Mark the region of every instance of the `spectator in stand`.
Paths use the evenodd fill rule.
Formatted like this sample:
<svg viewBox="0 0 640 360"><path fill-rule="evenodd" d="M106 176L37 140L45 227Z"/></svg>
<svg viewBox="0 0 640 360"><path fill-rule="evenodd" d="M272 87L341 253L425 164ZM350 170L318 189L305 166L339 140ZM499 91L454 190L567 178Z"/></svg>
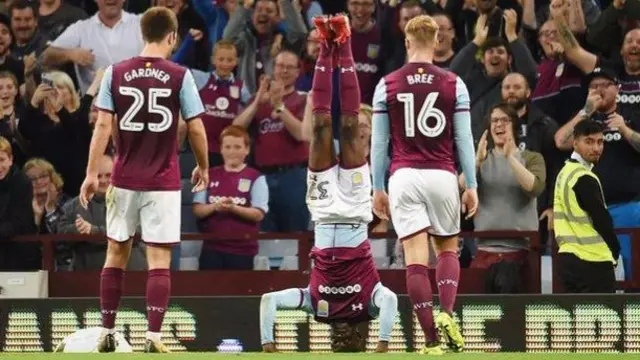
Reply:
<svg viewBox="0 0 640 360"><path fill-rule="evenodd" d="M559 130L556 136L558 145L566 150L573 141L573 130L577 124L585 120L593 120L599 123L604 129L604 146L603 153L593 170L600 180L607 206L615 227L640 227L640 116L640 105L635 100L623 102L615 100L620 98L639 95L619 95L619 87L615 70L597 67L587 78L589 95L583 109L569 122ZM628 235L618 235L626 278L630 280L633 267L638 265L632 263L631 241ZM640 30L633 30L640 33Z"/></svg>
<svg viewBox="0 0 640 360"><path fill-rule="evenodd" d="M257 129L254 140L255 162L259 169L266 177L270 195L269 206L270 211L262 222L262 229L266 231L306 231L310 223L310 217L306 203L306 181L308 154L308 143L303 140L301 119L304 113L307 95L296 91L294 85L299 75L300 61L298 55L286 49L276 57L275 63L274 80L267 76L263 77L258 91L249 104L233 123L246 129L253 124Z"/></svg>
<svg viewBox="0 0 640 360"><path fill-rule="evenodd" d="M122 8L124 0L96 0L99 8L98 12L88 19L76 22L67 28L44 52L42 56L42 61L45 66L50 67L60 66L72 62L75 66L81 93L85 94L95 78L98 69L107 67L120 61L139 55L143 46L140 24L140 16L125 12Z"/></svg>
<svg viewBox="0 0 640 360"><path fill-rule="evenodd" d="M215 44L212 59L212 63L215 69L213 72L205 72L195 69L191 69L195 82L205 109L205 114L201 117L207 133L210 166L218 166L223 164L219 142L221 131L230 125L250 99L251 95L241 79L233 74L238 61L237 49L234 43L228 40L221 40ZM182 55L185 51L196 39L193 35L198 36L197 41L202 38L199 32L193 32L171 59L178 63L182 63Z"/></svg>
<svg viewBox="0 0 640 360"><path fill-rule="evenodd" d="M485 119L490 108L501 101L501 82L508 73L511 64L511 71L516 71L524 75L530 84L535 84L536 76L536 64L529 50L524 42L518 38L516 31L516 12L512 10L504 10L505 33L508 40L497 37L487 38L489 31L487 24L487 16L483 14L479 17L476 27L476 34L474 40L468 44L456 55L451 63L450 70L460 75L469 89L471 101L472 131L476 144L485 129ZM476 61L476 53L481 50L481 62Z"/></svg>
<svg viewBox="0 0 640 360"><path fill-rule="evenodd" d="M88 149L92 133L88 120L93 97L98 91L103 72L100 68L92 85L82 99L76 91L72 81L66 73L55 71L43 74L48 81L39 85L31 100L20 116L21 121L18 126L20 132L31 144L31 155L44 158L51 162L62 175L65 180L65 193L73 196L77 195L85 174L88 157Z"/></svg>
<svg viewBox="0 0 640 360"><path fill-rule="evenodd" d="M283 15L286 32L286 44L292 46L303 41L306 37L307 33L303 18L292 3L292 0L244 0L243 6L237 8L231 17L224 31L223 38L233 41L236 45L239 53L240 63L236 74L244 80L247 87L252 94L256 92L261 75L273 73L275 59L271 51L276 34L277 26ZM284 14L280 14L279 8L283 10Z"/></svg>
<svg viewBox="0 0 640 360"><path fill-rule="evenodd" d="M249 134L243 128L236 126L229 126L221 132L219 142L224 164L210 169L210 183L207 189L194 195L193 204L193 211L196 217L200 219L204 233L213 234L225 239L220 241L204 241L200 257L200 270L221 270L225 269L242 270L253 270L254 258L259 248L257 237L260 223L268 211L269 191L265 177L259 171L247 166L246 161L250 148Z"/></svg>
<svg viewBox="0 0 640 360"><path fill-rule="evenodd" d="M184 41L188 36L191 30L195 29L199 31L205 39L205 41L200 42L189 48L187 53L183 53L182 60L184 65L191 68L195 68L204 70L210 68L210 56L212 48L206 40L208 37L203 19L190 4L188 0L154 0L153 5L169 8L176 16L178 20L178 37Z"/></svg>
<svg viewBox="0 0 640 360"><path fill-rule="evenodd" d="M32 187L26 175L13 163L12 146L7 139L0 137L0 271L24 271L40 269L41 263L40 244L33 242L14 242L10 240L17 235L35 233L34 217L31 203L32 199Z"/></svg>
<svg viewBox="0 0 640 360"><path fill-rule="evenodd" d="M306 44L306 50L301 60L301 71L296 83L295 88L300 91L311 91L313 76L315 70L315 66L320 50L320 41L317 30L313 29L309 33Z"/></svg>
<svg viewBox="0 0 640 360"><path fill-rule="evenodd" d="M26 160L29 151L27 143L18 130L18 126L19 120L16 115L16 102L18 98L18 85L16 77L12 73L0 70L0 136L4 137L12 146L12 162L20 168Z"/></svg>
<svg viewBox="0 0 640 360"><path fill-rule="evenodd" d="M487 118L487 129L483 134L478 145L476 157L476 165L478 169L478 185L479 205L478 212L473 219L476 231L499 230L538 231L538 215L536 199L545 188L546 175L544 159L540 153L527 150L520 150L517 144L519 115L516 110L506 103L501 103L492 107ZM497 267L495 272L490 272L488 291L506 293L520 292L518 287L500 288L498 278L512 277L516 279L509 284L519 284L529 249L528 239L494 239L480 238L478 242L478 249L471 264L472 268L488 269L491 265L501 263L515 263L515 266L505 266ZM464 174L461 174L460 186L464 188ZM519 270L513 274L514 269Z"/></svg>
<svg viewBox="0 0 640 360"><path fill-rule="evenodd" d="M106 155L99 161L98 186L96 193L85 209L80 205L78 197L73 198L62 207L62 215L57 225L57 233L84 234L106 234L106 212L105 197L110 185L111 173L113 166L113 159ZM104 264L106 253L106 244L102 242L72 242L73 255L72 266L73 270L100 270ZM146 270L146 262L143 249L139 246L140 242L134 242L127 269L134 270Z"/></svg>
<svg viewBox="0 0 640 360"><path fill-rule="evenodd" d="M482 22L487 28L487 37L499 37L508 40L504 14L507 9L511 9L515 11L515 31L519 34L524 18L522 3L526 4L529 1L515 0L474 0L470 1L460 0L447 0L443 6L445 12L451 16L455 25L456 38L464 44L474 37L474 29L477 29L477 23L480 17L487 18ZM535 21L535 14L531 14L531 18Z"/></svg>
<svg viewBox="0 0 640 360"><path fill-rule="evenodd" d="M222 39L223 33L231 15L238 8L238 0L192 0L193 7L203 19L208 32L208 37L211 49L214 45L218 40Z"/></svg>
<svg viewBox="0 0 640 360"><path fill-rule="evenodd" d="M0 71L7 71L11 73L16 77L18 84L22 84L24 81L24 64L22 61L18 60L11 56L10 51L13 41L11 30L9 17L5 13L0 13Z"/></svg>
<svg viewBox="0 0 640 360"><path fill-rule="evenodd" d="M311 30L315 28L313 21L313 17L323 15L323 11L322 7L318 1L308 0L296 0L294 1L299 2L301 10L301 14L304 18L308 30Z"/></svg>
<svg viewBox="0 0 640 360"><path fill-rule="evenodd" d="M11 25L11 29L14 35L14 41L11 50L11 54L17 59L21 61L27 55L34 53L38 57L46 46L46 39L38 29L38 12L35 2L28 0L14 0L9 7L9 13Z"/></svg>
<svg viewBox="0 0 640 360"><path fill-rule="evenodd" d="M532 94L532 103L539 107L542 111L554 119L561 126L572 118L584 103L585 91L581 86L583 74L590 71L585 66L584 50L580 46L563 16L558 16L557 21L549 20L542 25L538 34L538 40L544 55L537 68L538 72L538 79L536 87Z"/></svg>
<svg viewBox="0 0 640 360"><path fill-rule="evenodd" d="M623 43L622 40L627 33L637 28L640 18L640 7L634 6L632 1L626 0L613 0L607 8L602 13L595 22L588 21L589 27L586 37L587 42L593 47L602 52L607 58L614 58L618 56Z"/></svg>
<svg viewBox="0 0 640 360"><path fill-rule="evenodd" d="M64 30L72 24L80 20L84 20L88 17L85 11L77 7L67 3L63 0L40 0L38 25L41 34L46 37L47 40L52 41L56 39Z"/></svg>
<svg viewBox="0 0 640 360"><path fill-rule="evenodd" d="M601 10L596 1L592 0L551 0L548 6L541 6L536 17L542 20L540 23L551 17L551 13L556 12L564 14L567 23L571 24L575 24L573 28L580 34L587 34L592 31L587 32L587 26L591 26L597 22L601 14Z"/></svg>
<svg viewBox="0 0 640 360"><path fill-rule="evenodd" d="M547 222L541 239L546 239L546 230L552 229L552 221L553 187L555 178L561 166L562 160L556 147L554 138L558 128L558 124L534 105L528 101L531 91L527 80L521 73L511 73L504 78L501 86L502 100L512 106L517 112L518 116L516 138L516 144L521 151L527 150L542 154L545 162L547 178L545 190L538 199L538 208L542 218Z"/></svg>
<svg viewBox="0 0 640 360"><path fill-rule="evenodd" d="M386 60L384 73L388 74L400 68L406 63L407 51L405 44L404 31L406 25L408 21L417 16L425 13L425 11L418 0L408 0L401 3L398 12L399 12L398 27L399 28L401 37L388 46L390 50ZM440 36L440 31L438 35Z"/></svg>
<svg viewBox="0 0 640 360"><path fill-rule="evenodd" d="M439 26L438 35L438 44L434 53L434 64L443 68L449 68L455 54L454 46L455 40L455 30L454 25L450 17L444 12L433 14L434 19Z"/></svg>
<svg viewBox="0 0 640 360"><path fill-rule="evenodd" d="M352 33L351 47L354 61L355 61L362 102L367 104L371 104L375 87L384 72L386 59L384 55L388 49L383 32L383 26L375 21L374 15L376 8L376 2L373 0L347 0L347 5ZM339 91L334 91L334 103L339 105ZM334 117L339 119L339 115L334 111Z"/></svg>

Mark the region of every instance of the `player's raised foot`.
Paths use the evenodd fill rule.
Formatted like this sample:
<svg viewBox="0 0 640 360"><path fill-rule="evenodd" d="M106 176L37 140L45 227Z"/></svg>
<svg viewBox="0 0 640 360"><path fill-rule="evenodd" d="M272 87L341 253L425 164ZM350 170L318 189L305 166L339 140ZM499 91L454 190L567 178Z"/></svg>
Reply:
<svg viewBox="0 0 640 360"><path fill-rule="evenodd" d="M437 341L432 343L426 344L423 348L418 351L419 354L428 355L444 355L444 352L439 341Z"/></svg>
<svg viewBox="0 0 640 360"><path fill-rule="evenodd" d="M170 353L172 352L160 341L155 341L151 339L147 339L145 343L144 353Z"/></svg>
<svg viewBox="0 0 640 360"><path fill-rule="evenodd" d="M379 341L376 348L375 352L378 353L387 353L388 351L388 342L386 341Z"/></svg>
<svg viewBox="0 0 640 360"><path fill-rule="evenodd" d="M333 33L331 29L329 17L324 15L318 15L313 18L313 22L317 31L321 41L328 45L333 39Z"/></svg>
<svg viewBox="0 0 640 360"><path fill-rule="evenodd" d="M98 340L97 348L96 348L99 353L107 353L114 352L116 349L117 345L114 334L109 333L105 331L100 337Z"/></svg>
<svg viewBox="0 0 640 360"><path fill-rule="evenodd" d="M441 311L436 318L436 325L444 342L451 351L456 352L462 352L464 348L464 340L454 319L447 312Z"/></svg>
<svg viewBox="0 0 640 360"><path fill-rule="evenodd" d="M276 347L274 343L267 343L262 345L263 351L263 352L268 353L276 353L277 351Z"/></svg>
<svg viewBox="0 0 640 360"><path fill-rule="evenodd" d="M334 33L334 41L338 43L344 43L347 38L351 36L351 30L350 26L349 19L346 14L337 14L339 15L332 16L330 20L331 28Z"/></svg>

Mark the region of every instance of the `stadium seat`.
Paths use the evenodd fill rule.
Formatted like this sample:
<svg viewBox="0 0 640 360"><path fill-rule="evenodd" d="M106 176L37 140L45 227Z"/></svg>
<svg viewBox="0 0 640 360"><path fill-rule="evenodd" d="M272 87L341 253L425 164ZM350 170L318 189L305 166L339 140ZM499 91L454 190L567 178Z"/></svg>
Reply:
<svg viewBox="0 0 640 360"><path fill-rule="evenodd" d="M374 260L377 269L388 269L390 266L390 258L386 256L384 257L375 257L374 255Z"/></svg>
<svg viewBox="0 0 640 360"><path fill-rule="evenodd" d="M545 255L541 257L541 292L544 294L551 294L553 291L552 259L550 255Z"/></svg>
<svg viewBox="0 0 640 360"><path fill-rule="evenodd" d="M282 259L281 264L280 262L279 270L298 270L298 256L284 256Z"/></svg>
<svg viewBox="0 0 640 360"><path fill-rule="evenodd" d="M259 255L268 257L272 268L280 268L285 257L290 256L298 256L298 246L296 241L274 239L276 240L259 240Z"/></svg>
<svg viewBox="0 0 640 360"><path fill-rule="evenodd" d="M374 257L387 257L388 255L388 246L387 248L388 239L371 239L370 241L372 253Z"/></svg>
<svg viewBox="0 0 640 360"><path fill-rule="evenodd" d="M258 255L254 257L254 270L270 270L270 263L269 258L265 256L260 256Z"/></svg>

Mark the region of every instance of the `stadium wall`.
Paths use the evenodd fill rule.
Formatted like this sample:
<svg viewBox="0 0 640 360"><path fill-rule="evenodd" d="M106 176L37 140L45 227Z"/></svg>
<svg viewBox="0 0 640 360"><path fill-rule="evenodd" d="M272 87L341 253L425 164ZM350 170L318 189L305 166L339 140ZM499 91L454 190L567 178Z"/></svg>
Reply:
<svg viewBox="0 0 640 360"><path fill-rule="evenodd" d="M467 351L496 352L500 351L557 352L575 351L594 352L640 352L640 296L636 295L545 295L499 296L472 295L459 297L455 314L466 340ZM193 297L173 298L166 314L163 335L164 342L174 351L213 351L223 339L237 339L244 345L244 351L260 351L259 322L259 297ZM97 299L70 299L0 300L0 350L8 352L33 352L50 351L66 336L81 328L101 325ZM312 317L301 311L279 311L275 331L279 351L329 352L328 326L314 321ZM125 298L117 319L117 326L136 350L142 350L146 329L145 303L143 298ZM416 320L412 315L408 298L400 296L400 309L390 346L393 351L404 352L421 346L424 340ZM375 348L379 324L374 320L369 327L369 351Z"/></svg>

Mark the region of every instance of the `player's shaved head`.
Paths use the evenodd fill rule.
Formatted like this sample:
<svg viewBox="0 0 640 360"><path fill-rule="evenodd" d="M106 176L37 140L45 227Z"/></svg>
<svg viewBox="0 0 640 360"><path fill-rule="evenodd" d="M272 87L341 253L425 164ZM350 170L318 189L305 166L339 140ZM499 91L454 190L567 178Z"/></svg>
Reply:
<svg viewBox="0 0 640 360"><path fill-rule="evenodd" d="M178 21L176 15L170 9L163 7L153 7L144 12L140 20L143 39L146 43L162 43L169 35L177 33L178 25Z"/></svg>
<svg viewBox="0 0 640 360"><path fill-rule="evenodd" d="M437 38L437 35L439 27L435 20L431 16L425 15L419 15L408 21L405 27L404 31L407 38L414 46L421 47L435 47Z"/></svg>

